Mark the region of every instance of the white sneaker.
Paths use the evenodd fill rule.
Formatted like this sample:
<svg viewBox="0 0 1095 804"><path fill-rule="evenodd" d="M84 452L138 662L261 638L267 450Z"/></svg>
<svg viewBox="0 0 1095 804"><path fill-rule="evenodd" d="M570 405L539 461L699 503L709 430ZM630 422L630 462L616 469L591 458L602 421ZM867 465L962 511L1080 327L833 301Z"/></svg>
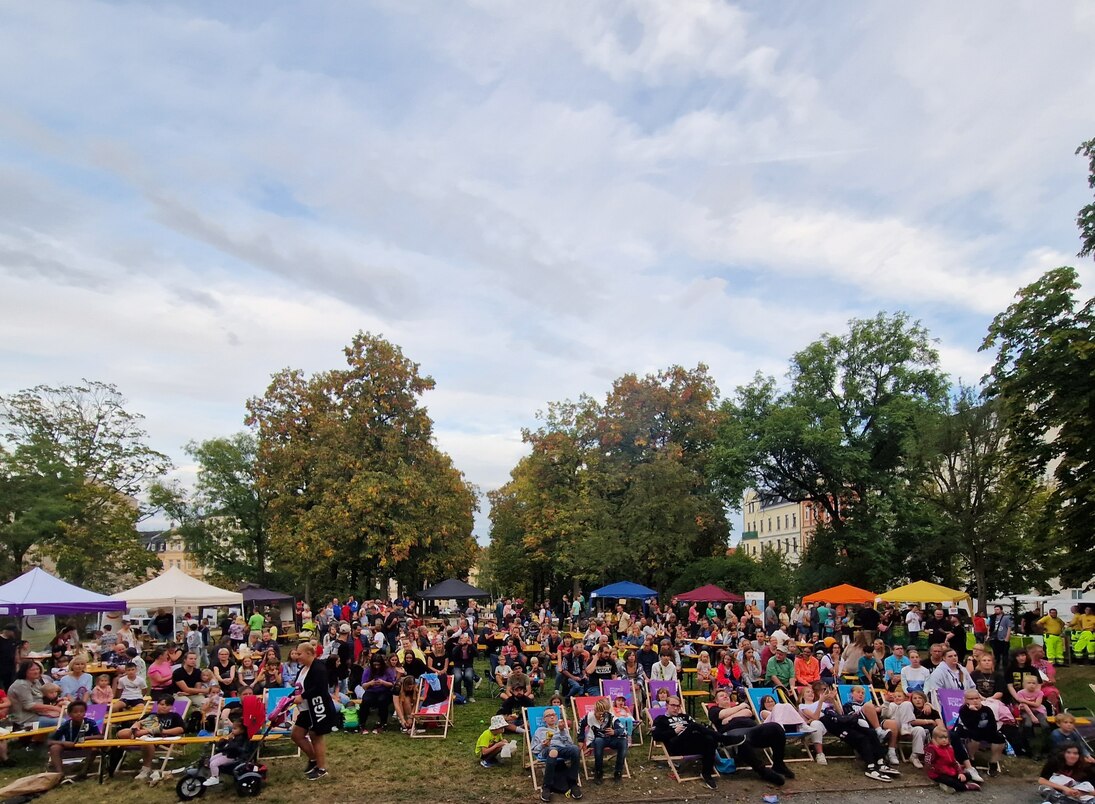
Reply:
<svg viewBox="0 0 1095 804"><path fill-rule="evenodd" d="M136 781L142 781L148 779L152 772L151 768L147 767L143 767L138 773L135 778Z"/></svg>
<svg viewBox="0 0 1095 804"><path fill-rule="evenodd" d="M867 777L877 781L886 782L892 782L891 778L877 770L869 769L863 774Z"/></svg>
<svg viewBox="0 0 1095 804"><path fill-rule="evenodd" d="M973 781L981 784L984 780L975 768L971 766L972 767L963 769L964 773L970 781Z"/></svg>
<svg viewBox="0 0 1095 804"><path fill-rule="evenodd" d="M827 759L824 754L816 754L815 759L816 763L820 765L827 765Z"/></svg>
<svg viewBox="0 0 1095 804"><path fill-rule="evenodd" d="M914 767L919 768L923 768L923 764L918 754L912 754L910 757L910 762Z"/></svg>
<svg viewBox="0 0 1095 804"><path fill-rule="evenodd" d="M212 787L220 784L220 780L219 777L210 777L203 781L203 787Z"/></svg>
<svg viewBox="0 0 1095 804"><path fill-rule="evenodd" d="M875 729L877 734L881 740L888 743L889 735L889 731L883 727L879 727Z"/></svg>
<svg viewBox="0 0 1095 804"><path fill-rule="evenodd" d="M887 755L888 763L894 765L900 765L900 760L894 748L889 748Z"/></svg>

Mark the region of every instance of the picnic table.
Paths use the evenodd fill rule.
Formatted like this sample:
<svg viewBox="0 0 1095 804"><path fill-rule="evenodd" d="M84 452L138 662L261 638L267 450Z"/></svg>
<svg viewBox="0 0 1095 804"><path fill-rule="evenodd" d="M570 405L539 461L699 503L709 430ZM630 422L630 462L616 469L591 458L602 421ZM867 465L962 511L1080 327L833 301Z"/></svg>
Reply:
<svg viewBox="0 0 1095 804"><path fill-rule="evenodd" d="M47 727L39 727L35 721L31 728L21 727L17 727L6 733L0 733L0 741L4 741L51 734L57 727L55 724Z"/></svg>
<svg viewBox="0 0 1095 804"><path fill-rule="evenodd" d="M681 692L681 696L685 699L689 715L695 718L695 703L700 698L706 698L710 697L710 692L703 690L686 690Z"/></svg>

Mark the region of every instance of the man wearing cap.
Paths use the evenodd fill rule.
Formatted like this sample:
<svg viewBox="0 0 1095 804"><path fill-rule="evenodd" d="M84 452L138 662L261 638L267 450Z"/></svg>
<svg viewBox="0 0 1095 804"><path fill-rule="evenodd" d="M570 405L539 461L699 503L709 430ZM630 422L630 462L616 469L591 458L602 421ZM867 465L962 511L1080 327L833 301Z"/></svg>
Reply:
<svg viewBox="0 0 1095 804"><path fill-rule="evenodd" d="M502 753L507 744L502 735L507 725L505 717L501 715L495 715L491 719L487 729L479 736L475 746L475 755L479 760L482 767L487 768L496 767L502 758Z"/></svg>
<svg viewBox="0 0 1095 804"><path fill-rule="evenodd" d="M786 646L777 645L774 651L774 655L769 659L764 674L772 686L784 688L790 696L794 697L793 689L794 663L787 656Z"/></svg>
<svg viewBox="0 0 1095 804"><path fill-rule="evenodd" d="M6 691L15 680L17 648L18 644L14 623L5 623L0 630L0 690Z"/></svg>

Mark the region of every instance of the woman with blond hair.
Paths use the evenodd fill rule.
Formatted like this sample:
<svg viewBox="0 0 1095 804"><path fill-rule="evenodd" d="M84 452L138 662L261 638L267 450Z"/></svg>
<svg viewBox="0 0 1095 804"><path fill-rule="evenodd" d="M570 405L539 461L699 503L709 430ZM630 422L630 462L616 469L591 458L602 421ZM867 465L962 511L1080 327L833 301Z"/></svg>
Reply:
<svg viewBox="0 0 1095 804"><path fill-rule="evenodd" d="M629 741L627 731L613 714L609 697L599 698L594 707L585 717L585 745L592 747L594 755L594 783L601 784L603 780L603 768L604 752L607 747L616 751L614 781L618 783L622 778Z"/></svg>

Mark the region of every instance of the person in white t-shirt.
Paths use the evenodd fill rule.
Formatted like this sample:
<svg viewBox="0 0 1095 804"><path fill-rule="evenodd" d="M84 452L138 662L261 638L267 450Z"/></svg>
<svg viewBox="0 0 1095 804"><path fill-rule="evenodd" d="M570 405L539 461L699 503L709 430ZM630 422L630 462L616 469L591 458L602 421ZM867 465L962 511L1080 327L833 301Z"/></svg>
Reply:
<svg viewBox="0 0 1095 804"><path fill-rule="evenodd" d="M139 668L133 661L126 664L124 674L120 675L116 681L115 686L119 693L120 701L125 708L130 708L138 706L143 706L145 693L148 687L147 682L139 673Z"/></svg>
<svg viewBox="0 0 1095 804"><path fill-rule="evenodd" d="M922 616L918 606L913 604L906 615L905 619L908 635L909 644L916 644L919 637L919 633L922 628Z"/></svg>

